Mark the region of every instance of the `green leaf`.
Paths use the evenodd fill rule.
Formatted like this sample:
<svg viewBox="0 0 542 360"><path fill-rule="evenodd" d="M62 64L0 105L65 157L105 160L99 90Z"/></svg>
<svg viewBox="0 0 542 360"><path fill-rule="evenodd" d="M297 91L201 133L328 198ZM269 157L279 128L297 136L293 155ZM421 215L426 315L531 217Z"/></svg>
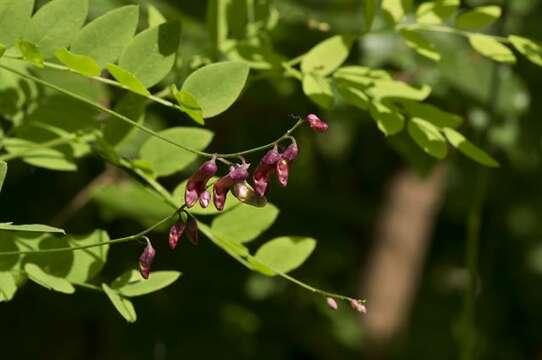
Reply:
<svg viewBox="0 0 542 360"><path fill-rule="evenodd" d="M409 121L408 128L408 132L412 139L428 154L438 159L444 159L447 154L447 147L446 140L437 127L422 119L417 118L413 118Z"/></svg>
<svg viewBox="0 0 542 360"><path fill-rule="evenodd" d="M111 284L111 288L115 289L121 295L127 297L134 297L143 295L158 291L174 283L182 274L177 271L155 271L151 273L148 279L143 279L138 271L134 270L130 270L123 274Z"/></svg>
<svg viewBox="0 0 542 360"><path fill-rule="evenodd" d="M169 22L146 30L138 34L125 49L119 61L119 66L135 75L147 88L156 84L164 78L171 70L175 62L177 50L179 46L181 29L179 22Z"/></svg>
<svg viewBox="0 0 542 360"><path fill-rule="evenodd" d="M118 294L118 292L110 288L107 284L103 283L102 288L114 306L121 315L127 322L132 323L137 320L137 316L133 305L130 300L124 298Z"/></svg>
<svg viewBox="0 0 542 360"><path fill-rule="evenodd" d="M52 0L40 8L34 15L28 24L25 39L35 44L40 50L46 59L51 57L56 49L68 46L74 38L84 23L88 12L88 0Z"/></svg>
<svg viewBox="0 0 542 360"><path fill-rule="evenodd" d="M138 94L127 92L114 107L114 111L123 115L141 124L143 123L145 115L145 109L148 102ZM127 137L132 133L137 130L134 126L123 121L114 116L108 116L105 121L104 136L105 140L110 144L118 148Z"/></svg>
<svg viewBox="0 0 542 360"><path fill-rule="evenodd" d="M410 9L411 4L412 0L382 0L382 6L381 4L382 9L388 16L393 22L398 23L403 19L405 15Z"/></svg>
<svg viewBox="0 0 542 360"><path fill-rule="evenodd" d="M303 84L302 82L303 91L312 101L323 108L328 109L332 107L334 102L333 94L330 82L328 79L321 77L317 75L309 74L305 74L303 78Z"/></svg>
<svg viewBox="0 0 542 360"><path fill-rule="evenodd" d="M134 35L136 30L139 18L139 7L134 5L130 5L115 9L97 18L85 26L77 35L71 45L71 50L76 53L88 56L96 60L100 67L104 67L110 63L114 63L120 56L126 45L130 42Z"/></svg>
<svg viewBox="0 0 542 360"><path fill-rule="evenodd" d="M84 246L94 244L102 243L105 245L79 250L74 250L71 263L69 265L69 271L62 276L69 281L84 283L96 277L102 269L107 260L109 248L107 244L110 240L107 232L100 230L96 230L88 235L78 236L69 236L63 239L72 247Z"/></svg>
<svg viewBox="0 0 542 360"><path fill-rule="evenodd" d="M281 67L281 63L286 60L283 56L273 51L273 49L268 46L260 45L256 45L246 42L235 41L227 50L226 56L229 60L236 61L240 61L246 63L251 68L261 70L279 69Z"/></svg>
<svg viewBox="0 0 542 360"><path fill-rule="evenodd" d="M390 136L399 133L403 129L404 125L404 118L398 110L393 105L386 102L382 102L377 100L373 100L370 104L370 113L373 118L377 123L379 130L383 132L386 136Z"/></svg>
<svg viewBox="0 0 542 360"><path fill-rule="evenodd" d="M255 265L257 270L267 275L273 276L276 272L287 273L301 266L312 253L316 246L316 240L305 237L280 237L269 241L261 246L256 253L254 257L250 262Z"/></svg>
<svg viewBox="0 0 542 360"><path fill-rule="evenodd" d="M206 208L202 208L198 202L195 206L190 209L190 212L196 215L213 215L225 213L239 205L240 203L238 199L229 192L225 205L224 210L218 211L214 206L210 205ZM173 197L177 202L177 206L179 207L184 204L184 200L186 185L188 180L185 180L176 187L173 192ZM215 181L219 178L215 177L209 180L209 184Z"/></svg>
<svg viewBox="0 0 542 360"><path fill-rule="evenodd" d="M352 45L355 38L351 36L340 35L336 35L321 42L314 47L305 54L301 62L301 71L306 74L313 73L323 76L330 74L336 69L347 59Z"/></svg>
<svg viewBox="0 0 542 360"><path fill-rule="evenodd" d="M173 92L174 96L178 103L182 111L189 115L193 120L204 126L203 111L196 98L187 91L185 90L178 91L173 84Z"/></svg>
<svg viewBox="0 0 542 360"><path fill-rule="evenodd" d="M490 25L498 19L501 15L502 11L500 7L493 5L488 6L480 6L459 15L456 20L455 25L457 28L465 30L477 30L481 29Z"/></svg>
<svg viewBox="0 0 542 360"><path fill-rule="evenodd" d="M37 66L43 68L44 59L39 49L32 43L22 40L17 41L17 46L21 53L24 59Z"/></svg>
<svg viewBox="0 0 542 360"><path fill-rule="evenodd" d="M65 231L62 229L46 225L37 224L15 225L9 221L8 223L0 223L0 230L11 231L37 232L48 233L58 233L65 234Z"/></svg>
<svg viewBox="0 0 542 360"><path fill-rule="evenodd" d="M4 44L0 43L0 58L4 55L6 50L6 46ZM0 136L4 135L2 134L4 133L0 133Z"/></svg>
<svg viewBox="0 0 542 360"><path fill-rule="evenodd" d="M268 204L267 206L260 208L253 207L244 205L238 206L231 210L215 218L212 223L211 230L215 235L223 239L238 243L243 243L251 241L255 239L271 226L277 218L279 211L274 205Z"/></svg>
<svg viewBox="0 0 542 360"><path fill-rule="evenodd" d="M407 113L412 117L417 117L429 122L437 127L441 128L446 127L455 128L463 123L463 119L461 116L448 112L442 110L432 105L420 103L413 101L403 100L401 103Z"/></svg>
<svg viewBox="0 0 542 360"><path fill-rule="evenodd" d="M148 4L147 7L147 21L149 28L155 27L165 23L166 19L162 13L154 6L152 4Z"/></svg>
<svg viewBox="0 0 542 360"><path fill-rule="evenodd" d="M36 265L31 263L26 263L24 269L29 279L42 286L50 290L52 290L67 294L71 294L75 292L75 288L66 279L48 274L44 272L41 268Z"/></svg>
<svg viewBox="0 0 542 360"><path fill-rule="evenodd" d="M499 167L499 163L492 157L484 151L479 148L473 144L457 131L450 128L444 128L443 131L444 134L450 143L461 152L468 157L477 162L483 165L490 167Z"/></svg>
<svg viewBox="0 0 542 360"><path fill-rule="evenodd" d="M197 158L197 155L181 149L158 138L151 137L145 142L140 150L140 157L151 164L156 176L163 176L170 175L184 168ZM213 133L204 129L184 127L176 127L159 132L160 135L184 146L198 150L202 150L209 145L213 137Z"/></svg>
<svg viewBox="0 0 542 360"><path fill-rule="evenodd" d="M365 0L364 3L364 10L365 28L365 32L370 32L375 17L378 9L379 1L380 0Z"/></svg>
<svg viewBox="0 0 542 360"><path fill-rule="evenodd" d="M237 99L241 93L248 77L249 72L249 68L245 63L229 61L230 62L218 62L201 68L190 74L182 86L182 90L186 91L194 97L203 110L203 118L209 118L217 115L228 109Z"/></svg>
<svg viewBox="0 0 542 360"><path fill-rule="evenodd" d="M0 192L1 192L5 178L7 173L8 167L7 163L4 161L0 161Z"/></svg>
<svg viewBox="0 0 542 360"><path fill-rule="evenodd" d="M4 44L8 47L14 44L23 34L31 17L32 12L34 5L34 0L2 0L0 3L0 42Z"/></svg>
<svg viewBox="0 0 542 360"><path fill-rule="evenodd" d="M388 80L376 80L373 86L367 90L367 94L376 99L392 98L397 99L406 99L420 101L424 100L431 94L431 87L427 85L424 85L418 89L400 81Z"/></svg>
<svg viewBox="0 0 542 360"><path fill-rule="evenodd" d="M377 80L391 80L389 73L383 70L375 70L368 67L360 66L345 66L340 68L333 74L333 78L341 81L346 82L364 87L371 85Z"/></svg>
<svg viewBox="0 0 542 360"><path fill-rule="evenodd" d="M15 278L11 272L0 272L0 302L6 302L11 300L14 296L17 290L17 283Z"/></svg>
<svg viewBox="0 0 542 360"><path fill-rule="evenodd" d="M337 85L337 90L341 97L347 102L363 110L367 110L369 107L369 103L370 99L365 93L364 91L354 86L352 86L345 84L341 83Z"/></svg>
<svg viewBox="0 0 542 360"><path fill-rule="evenodd" d="M423 35L417 32L405 29L401 29L400 33L405 40L407 45L408 46L413 49L419 54L434 61L440 61L441 55L430 41L426 39Z"/></svg>
<svg viewBox="0 0 542 360"><path fill-rule="evenodd" d="M515 63L516 61L515 57L512 51L506 46L502 44L497 40L490 36L481 34L472 34L468 37L470 45L479 53L491 59L498 62L509 63Z"/></svg>
<svg viewBox="0 0 542 360"><path fill-rule="evenodd" d="M108 70L115 79L125 87L130 90L138 94L145 96L150 96L149 92L143 84L135 75L124 69L114 64L110 64L106 66Z"/></svg>
<svg viewBox="0 0 542 360"><path fill-rule="evenodd" d="M72 53L65 48L61 48L54 52L57 59L69 68L85 76L91 77L95 76L99 76L101 72L100 66L91 58L87 56Z"/></svg>
<svg viewBox="0 0 542 360"><path fill-rule="evenodd" d="M27 163L31 165L57 171L74 171L78 169L72 157L56 149L48 148L40 148L39 144L22 139L16 138L8 138L3 140L6 150L10 153L24 153L22 159Z"/></svg>
<svg viewBox="0 0 542 360"><path fill-rule="evenodd" d="M421 3L416 12L416 19L418 23L436 25L441 23L456 11L460 4L460 0L436 0L434 1Z"/></svg>
<svg viewBox="0 0 542 360"><path fill-rule="evenodd" d="M519 52L532 62L537 65L542 66L542 44L526 38L514 35L510 35L508 38L512 44L516 49Z"/></svg>

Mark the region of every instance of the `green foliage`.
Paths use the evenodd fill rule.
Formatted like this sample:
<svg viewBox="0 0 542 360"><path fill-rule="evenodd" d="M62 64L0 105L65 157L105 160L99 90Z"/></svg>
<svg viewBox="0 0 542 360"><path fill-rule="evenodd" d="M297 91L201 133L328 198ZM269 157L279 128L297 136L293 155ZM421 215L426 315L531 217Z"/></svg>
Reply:
<svg viewBox="0 0 542 360"><path fill-rule="evenodd" d="M535 64L542 66L542 45L532 40L519 36L514 35L510 35L509 38L510 41L517 51L518 51L522 54L529 60Z"/></svg>
<svg viewBox="0 0 542 360"><path fill-rule="evenodd" d="M67 294L71 294L75 292L75 288L65 279L48 274L36 265L31 263L27 263L24 267L24 269L29 279L38 284L50 290L51 290Z"/></svg>
<svg viewBox="0 0 542 360"><path fill-rule="evenodd" d="M334 100L331 85L328 79L324 78L319 75L313 74L305 74L303 78L302 88L304 93L316 104L326 109L333 107Z"/></svg>
<svg viewBox="0 0 542 360"><path fill-rule="evenodd" d="M12 300L17 290L17 286L15 277L11 273L7 272L0 272L0 302L6 302Z"/></svg>
<svg viewBox="0 0 542 360"><path fill-rule="evenodd" d="M203 111L196 98L187 91L185 90L179 91L173 84L172 89L173 94L179 105L181 110L190 116L193 120L204 126Z"/></svg>
<svg viewBox="0 0 542 360"><path fill-rule="evenodd" d="M280 237L269 241L260 247L256 253L251 263L255 266L257 271L270 276L276 275L276 272L285 273L291 272L303 264L312 253L316 246L316 240L305 237Z"/></svg>
<svg viewBox="0 0 542 360"><path fill-rule="evenodd" d="M488 26L495 22L501 15L502 11L499 6L489 5L491 6L483 6L477 7L471 10L461 14L457 17L455 25L458 28L466 30L477 30Z"/></svg>
<svg viewBox="0 0 542 360"><path fill-rule="evenodd" d="M365 27L365 31L368 32L371 30L373 23L375 17L378 9L379 4L379 0L368 0L364 1L364 13Z"/></svg>
<svg viewBox="0 0 542 360"><path fill-rule="evenodd" d="M480 54L489 58L495 61L506 63L515 63L516 59L512 51L506 46L502 44L497 40L489 36L481 34L473 34L469 36L469 42L474 49Z"/></svg>
<svg viewBox="0 0 542 360"><path fill-rule="evenodd" d="M468 157L477 162L483 165L490 167L497 167L499 166L498 162L485 152L477 147L469 141L460 133L452 129L448 128L444 128L443 131L444 134L450 143L461 152Z"/></svg>
<svg viewBox="0 0 542 360"><path fill-rule="evenodd" d="M120 314L127 322L132 323L137 320L137 315L135 311L134 307L130 300L123 297L116 291L112 289L106 284L102 284L102 288L109 299L114 306Z"/></svg>
<svg viewBox="0 0 542 360"><path fill-rule="evenodd" d="M65 234L65 231L62 229L46 225L37 224L15 225L10 222L6 223L0 223L0 230L7 231L35 232L46 233L60 233Z"/></svg>
<svg viewBox="0 0 542 360"><path fill-rule="evenodd" d="M4 161L0 161L0 192L1 192L4 182L5 178L7 173L8 167L7 163Z"/></svg>
<svg viewBox="0 0 542 360"><path fill-rule="evenodd" d="M408 125L408 131L413 140L428 154L438 159L442 159L446 157L447 153L447 147L446 140L437 127L429 122L419 118L412 118Z"/></svg>
<svg viewBox="0 0 542 360"><path fill-rule="evenodd" d="M30 19L34 5L34 0L3 0L0 4L0 43L4 44L8 47L16 43L20 39L24 32Z"/></svg>
<svg viewBox="0 0 542 360"><path fill-rule="evenodd" d="M120 295L127 297L133 297L145 295L154 292L158 291L174 283L181 275L181 273L177 271L156 271L151 273L150 277L146 280L142 278L138 271L132 270L123 274L112 282L111 288L117 291Z"/></svg>
<svg viewBox="0 0 542 360"><path fill-rule="evenodd" d="M323 41L314 47L305 54L301 62L301 71L307 74L313 74L321 76L329 75L331 73L341 65L342 65L347 58L354 40L354 37L350 36L334 36Z"/></svg>
<svg viewBox="0 0 542 360"><path fill-rule="evenodd" d="M411 0L382 0L381 8L384 12L392 21L396 23L400 22L408 11L410 10Z"/></svg>
<svg viewBox="0 0 542 360"><path fill-rule="evenodd" d="M405 40L407 45L415 50L419 54L434 61L440 61L441 57L440 53L437 50L434 45L421 34L415 31L405 29L401 29L400 33Z"/></svg>
<svg viewBox="0 0 542 360"><path fill-rule="evenodd" d="M44 60L42 55L38 48L32 43L22 40L17 41L17 46L22 55L24 59L33 64L39 67L43 68L43 64Z"/></svg>
<svg viewBox="0 0 542 360"><path fill-rule="evenodd" d="M434 0L436 1L431 1L420 4L416 11L416 19L418 23L434 25L436 24L440 24L454 13L460 4L460 0Z"/></svg>
<svg viewBox="0 0 542 360"><path fill-rule="evenodd" d="M55 55L57 59L65 65L72 70L77 72L85 76L93 77L94 76L99 76L101 72L100 66L91 58L87 56L72 53L64 48L62 48L55 51Z"/></svg>
<svg viewBox="0 0 542 360"><path fill-rule="evenodd" d="M113 64L110 64L106 66L108 70L111 74L118 82L131 91L132 91L143 96L149 96L150 94L143 83L133 74L127 70Z"/></svg>

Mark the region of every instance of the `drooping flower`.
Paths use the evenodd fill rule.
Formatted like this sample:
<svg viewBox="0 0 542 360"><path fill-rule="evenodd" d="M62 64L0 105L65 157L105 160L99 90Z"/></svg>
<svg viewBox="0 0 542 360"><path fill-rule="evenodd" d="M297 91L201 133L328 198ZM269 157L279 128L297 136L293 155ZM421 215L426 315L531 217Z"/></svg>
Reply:
<svg viewBox="0 0 542 360"><path fill-rule="evenodd" d="M327 304L331 309L336 310L338 309L338 305L335 299L328 297L326 300Z"/></svg>
<svg viewBox="0 0 542 360"><path fill-rule="evenodd" d="M244 182L248 176L248 169L251 164L243 163L232 166L229 173L221 178L215 182L213 189L213 198L215 206L217 210L222 211L224 207L228 191L236 184L240 182Z"/></svg>
<svg viewBox="0 0 542 360"><path fill-rule="evenodd" d="M276 144L272 149L267 152L260 161L253 175L254 188L259 196L264 196L267 191L271 175L274 173L276 165L282 158L282 156L279 152Z"/></svg>
<svg viewBox="0 0 542 360"><path fill-rule="evenodd" d="M185 222L180 221L171 226L169 234L169 245L172 250L175 249L176 246L178 242L182 236L185 230L186 226Z"/></svg>
<svg viewBox="0 0 542 360"><path fill-rule="evenodd" d="M282 158L283 158L290 162L294 161L297 157L299 153L299 149L297 144L295 140L292 141L292 142L285 150L282 154Z"/></svg>
<svg viewBox="0 0 542 360"><path fill-rule="evenodd" d="M263 207L267 204L267 200L265 196L261 196L245 181L243 182L239 182L234 185L232 189L232 192L237 199L242 203L257 207Z"/></svg>
<svg viewBox="0 0 542 360"><path fill-rule="evenodd" d="M200 204L204 209L209 205L210 199L210 193L206 189L208 180L215 175L218 169L215 158L213 158L205 162L199 168L188 180L185 192L185 202L187 207L190 208L194 206L199 199Z"/></svg>
<svg viewBox="0 0 542 360"><path fill-rule="evenodd" d="M189 216L189 218L187 224L186 233L188 238L192 243L193 245L197 245L199 241L198 234L198 227L197 222L194 218Z"/></svg>
<svg viewBox="0 0 542 360"><path fill-rule="evenodd" d="M327 131L328 127L328 124L321 120L317 115L313 114L310 114L306 116L306 120L309 124L311 128L319 132L323 132Z"/></svg>
<svg viewBox="0 0 542 360"><path fill-rule="evenodd" d="M287 186L288 180L289 169L288 162L287 160L283 158L276 163L276 167L277 177L280 185L283 187Z"/></svg>
<svg viewBox="0 0 542 360"><path fill-rule="evenodd" d="M365 305L362 301L358 300L353 300L353 298L350 302L353 309L363 314L367 314L367 309Z"/></svg>
<svg viewBox="0 0 542 360"><path fill-rule="evenodd" d="M139 259L139 269L140 273L144 279L148 279L149 277L152 263L156 254L156 252L151 243L147 238L147 244L143 252L140 256Z"/></svg>

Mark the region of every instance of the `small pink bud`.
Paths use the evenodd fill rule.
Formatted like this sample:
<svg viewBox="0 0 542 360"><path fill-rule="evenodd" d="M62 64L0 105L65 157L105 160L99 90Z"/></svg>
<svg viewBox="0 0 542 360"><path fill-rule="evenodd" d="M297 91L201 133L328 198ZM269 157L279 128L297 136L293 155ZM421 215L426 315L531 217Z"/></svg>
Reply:
<svg viewBox="0 0 542 360"><path fill-rule="evenodd" d="M187 236L192 243L193 245L197 245L199 241L198 234L198 227L197 222L193 217L189 217L187 224L186 232Z"/></svg>
<svg viewBox="0 0 542 360"><path fill-rule="evenodd" d="M309 114L308 116L307 114L306 120L309 124L311 128L319 132L323 132L327 131L328 127L328 124L321 120L317 115L313 114Z"/></svg>
<svg viewBox="0 0 542 360"><path fill-rule="evenodd" d="M287 160L284 159L280 159L276 164L277 177L280 185L284 187L287 186L288 180L288 175L289 171L288 164Z"/></svg>
<svg viewBox="0 0 542 360"><path fill-rule="evenodd" d="M156 252L151 243L147 238L147 244L143 252L140 256L139 259L139 269L140 273L144 279L148 279L149 277L152 263L156 254Z"/></svg>
<svg viewBox="0 0 542 360"><path fill-rule="evenodd" d="M261 163L268 165L273 165L278 161L281 159L281 155L278 151L277 145L276 145L264 155L261 160Z"/></svg>
<svg viewBox="0 0 542 360"><path fill-rule="evenodd" d="M211 198L211 196L208 190L205 190L205 191L201 193L199 200L200 204L202 208L207 208L210 202Z"/></svg>
<svg viewBox="0 0 542 360"><path fill-rule="evenodd" d="M169 245L172 250L176 247L178 242L182 236L186 226L183 222L180 221L176 223L170 228L169 237Z"/></svg>
<svg viewBox="0 0 542 360"><path fill-rule="evenodd" d="M359 300L351 300L350 302L353 309L363 314L367 314L367 309L365 305Z"/></svg>
<svg viewBox="0 0 542 360"><path fill-rule="evenodd" d="M299 149L297 144L295 141L290 144L282 154L282 157L288 161L290 162L296 159L299 153Z"/></svg>
<svg viewBox="0 0 542 360"><path fill-rule="evenodd" d="M336 310L338 309L338 305L335 299L328 297L326 300L327 304L331 309Z"/></svg>
<svg viewBox="0 0 542 360"><path fill-rule="evenodd" d="M226 199L228 191L237 183L245 181L248 176L248 169L251 164L243 163L231 167L230 171L227 175L222 177L215 182L213 189L213 198L216 209L220 211L224 209Z"/></svg>
<svg viewBox="0 0 542 360"><path fill-rule="evenodd" d="M189 208L193 207L199 199L203 208L205 203L208 205L210 198L209 194L205 195L207 184L210 178L214 176L218 169L216 162L214 158L203 163L199 168L188 180L185 193L185 205ZM200 198L204 195L204 199Z"/></svg>

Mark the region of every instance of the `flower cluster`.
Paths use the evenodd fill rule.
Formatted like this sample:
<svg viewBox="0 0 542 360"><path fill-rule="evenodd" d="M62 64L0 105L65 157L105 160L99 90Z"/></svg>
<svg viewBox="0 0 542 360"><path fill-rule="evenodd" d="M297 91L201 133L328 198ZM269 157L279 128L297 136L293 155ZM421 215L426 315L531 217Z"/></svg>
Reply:
<svg viewBox="0 0 542 360"><path fill-rule="evenodd" d="M290 164L298 157L299 150L296 140L290 136L288 131L287 136L282 137L262 158L252 175L253 187L248 183L250 165L242 158L242 162L230 165L228 173L214 182L212 190L212 199L215 207L219 212L224 209L228 193L231 191L235 197L245 204L260 207L265 206L267 201L265 196L267 192L271 179L275 174L279 184L283 187L287 186L288 182ZM230 163L215 156L205 162L188 179L184 195L185 207L189 209L199 203L202 208L207 208L211 201L211 194L208 183L218 172L217 159L230 164ZM183 221L182 213L178 221L170 228L169 237L169 247L174 250L185 232L189 239L195 246L198 242L198 228L197 221L188 212L183 212L187 220ZM156 253L148 239L147 244L139 259L139 267L141 275L146 279L149 277L151 264ZM329 126L317 116L313 114L308 114L305 119L311 128L320 132L325 132ZM279 146L279 141L290 139L291 143L281 152Z"/></svg>
<svg viewBox="0 0 542 360"><path fill-rule="evenodd" d="M351 307L356 311L363 314L367 314L367 308L363 300L351 299L350 302ZM338 309L338 305L337 301L333 298L329 296L326 300L327 306L331 308L332 310L336 310Z"/></svg>

